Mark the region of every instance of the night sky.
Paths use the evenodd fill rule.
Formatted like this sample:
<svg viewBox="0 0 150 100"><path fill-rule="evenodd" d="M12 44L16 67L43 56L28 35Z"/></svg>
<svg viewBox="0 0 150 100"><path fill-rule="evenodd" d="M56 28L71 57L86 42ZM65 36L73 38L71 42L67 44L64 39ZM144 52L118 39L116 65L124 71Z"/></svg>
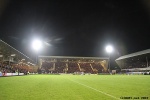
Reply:
<svg viewBox="0 0 150 100"><path fill-rule="evenodd" d="M1 0L0 3L1 8L0 13L0 38L28 56L35 53L34 52L31 47L31 39L38 38L49 44L44 46L43 50L39 52L40 55L59 56L93 56L100 57L107 56L107 53L105 51L105 46L108 44L114 45L115 50L113 54L114 59L125 54L136 52L141 50L150 49L150 23L149 0L99 0L95 1L93 0L89 1L81 0L67 0L69 1L60 0L62 1L54 0Z"/></svg>

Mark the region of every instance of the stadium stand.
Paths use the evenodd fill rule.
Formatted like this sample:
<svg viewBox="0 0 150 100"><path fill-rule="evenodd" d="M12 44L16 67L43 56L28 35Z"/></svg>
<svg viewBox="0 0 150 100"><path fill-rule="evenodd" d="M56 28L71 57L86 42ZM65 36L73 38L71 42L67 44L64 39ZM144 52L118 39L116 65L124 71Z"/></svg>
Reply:
<svg viewBox="0 0 150 100"><path fill-rule="evenodd" d="M77 63L73 62L71 63L70 61L68 64L69 68L68 66L68 73L80 72L80 70Z"/></svg>
<svg viewBox="0 0 150 100"><path fill-rule="evenodd" d="M150 49L145 50L141 51L126 55L122 56L117 59L116 58L116 63L118 64L121 69L122 73L133 74L140 74L149 73L150 69Z"/></svg>
<svg viewBox="0 0 150 100"><path fill-rule="evenodd" d="M98 57L75 57L59 56L39 56L38 59L39 61L40 69L42 72L43 73L81 73L81 72L94 74L95 72L95 74L100 73L105 73L109 72L107 70L108 62L108 58L102 57L104 58Z"/></svg>
<svg viewBox="0 0 150 100"><path fill-rule="evenodd" d="M73 74L88 73L94 74L103 73L108 73L107 69L108 63L108 58L106 57L75 57L57 56L39 56L38 59L38 63L39 67L36 66L38 65L35 65L33 60L28 57L27 56L11 46L5 42L1 40L0 41L0 76L17 75L22 74L20 73L27 74L28 72L33 73L37 73L35 72L42 73L75 73Z"/></svg>
<svg viewBox="0 0 150 100"><path fill-rule="evenodd" d="M79 63L80 67L83 71L83 72L88 73L93 73L93 71L90 65L90 63Z"/></svg>
<svg viewBox="0 0 150 100"><path fill-rule="evenodd" d="M1 40L0 41L0 67L1 77L2 75L5 76L10 75L8 76L14 75L12 74L14 73L18 73L18 74L14 74L15 75L19 75L19 72L20 73L27 74L27 72L37 72L37 68L35 66L34 61L22 53L11 46L5 42Z"/></svg>

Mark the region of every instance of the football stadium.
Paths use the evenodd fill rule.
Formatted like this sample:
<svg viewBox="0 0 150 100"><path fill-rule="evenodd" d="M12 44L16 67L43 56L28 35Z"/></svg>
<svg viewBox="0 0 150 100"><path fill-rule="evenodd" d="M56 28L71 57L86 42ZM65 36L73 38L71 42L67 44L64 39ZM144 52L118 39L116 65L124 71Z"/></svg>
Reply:
<svg viewBox="0 0 150 100"><path fill-rule="evenodd" d="M0 90L1 88L0 95L0 100L59 100L107 100L140 99L150 99L150 68L150 49L122 56L116 59L116 61L121 70L117 72L115 69L111 70L109 68L109 57L84 57L62 56L38 56L37 64L36 62L5 42L0 39Z"/></svg>
<svg viewBox="0 0 150 100"><path fill-rule="evenodd" d="M150 100L150 33L150 0L78 0L4 0L0 0L0 100Z"/></svg>

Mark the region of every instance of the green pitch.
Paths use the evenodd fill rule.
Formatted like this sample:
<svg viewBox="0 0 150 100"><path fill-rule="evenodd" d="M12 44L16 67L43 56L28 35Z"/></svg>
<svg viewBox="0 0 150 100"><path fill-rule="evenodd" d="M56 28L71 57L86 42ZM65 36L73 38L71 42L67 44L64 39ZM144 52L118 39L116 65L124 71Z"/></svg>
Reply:
<svg viewBox="0 0 150 100"><path fill-rule="evenodd" d="M0 80L0 100L115 100L120 99L127 100L122 98L127 98L129 97L143 99L141 98L146 97L146 100L150 99L150 76L138 75L87 75L30 75L26 76L22 76L6 77L1 77Z"/></svg>

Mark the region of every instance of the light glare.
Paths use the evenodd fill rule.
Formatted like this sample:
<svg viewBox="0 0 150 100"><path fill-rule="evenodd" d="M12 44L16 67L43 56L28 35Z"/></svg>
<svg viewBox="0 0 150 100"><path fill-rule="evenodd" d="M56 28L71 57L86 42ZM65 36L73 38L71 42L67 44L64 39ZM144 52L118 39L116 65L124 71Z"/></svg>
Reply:
<svg viewBox="0 0 150 100"><path fill-rule="evenodd" d="M39 40L35 40L32 42L32 46L34 50L39 51L42 47L42 42Z"/></svg>
<svg viewBox="0 0 150 100"><path fill-rule="evenodd" d="M114 48L110 45L109 44L106 48L106 50L108 53L112 53L113 49Z"/></svg>

